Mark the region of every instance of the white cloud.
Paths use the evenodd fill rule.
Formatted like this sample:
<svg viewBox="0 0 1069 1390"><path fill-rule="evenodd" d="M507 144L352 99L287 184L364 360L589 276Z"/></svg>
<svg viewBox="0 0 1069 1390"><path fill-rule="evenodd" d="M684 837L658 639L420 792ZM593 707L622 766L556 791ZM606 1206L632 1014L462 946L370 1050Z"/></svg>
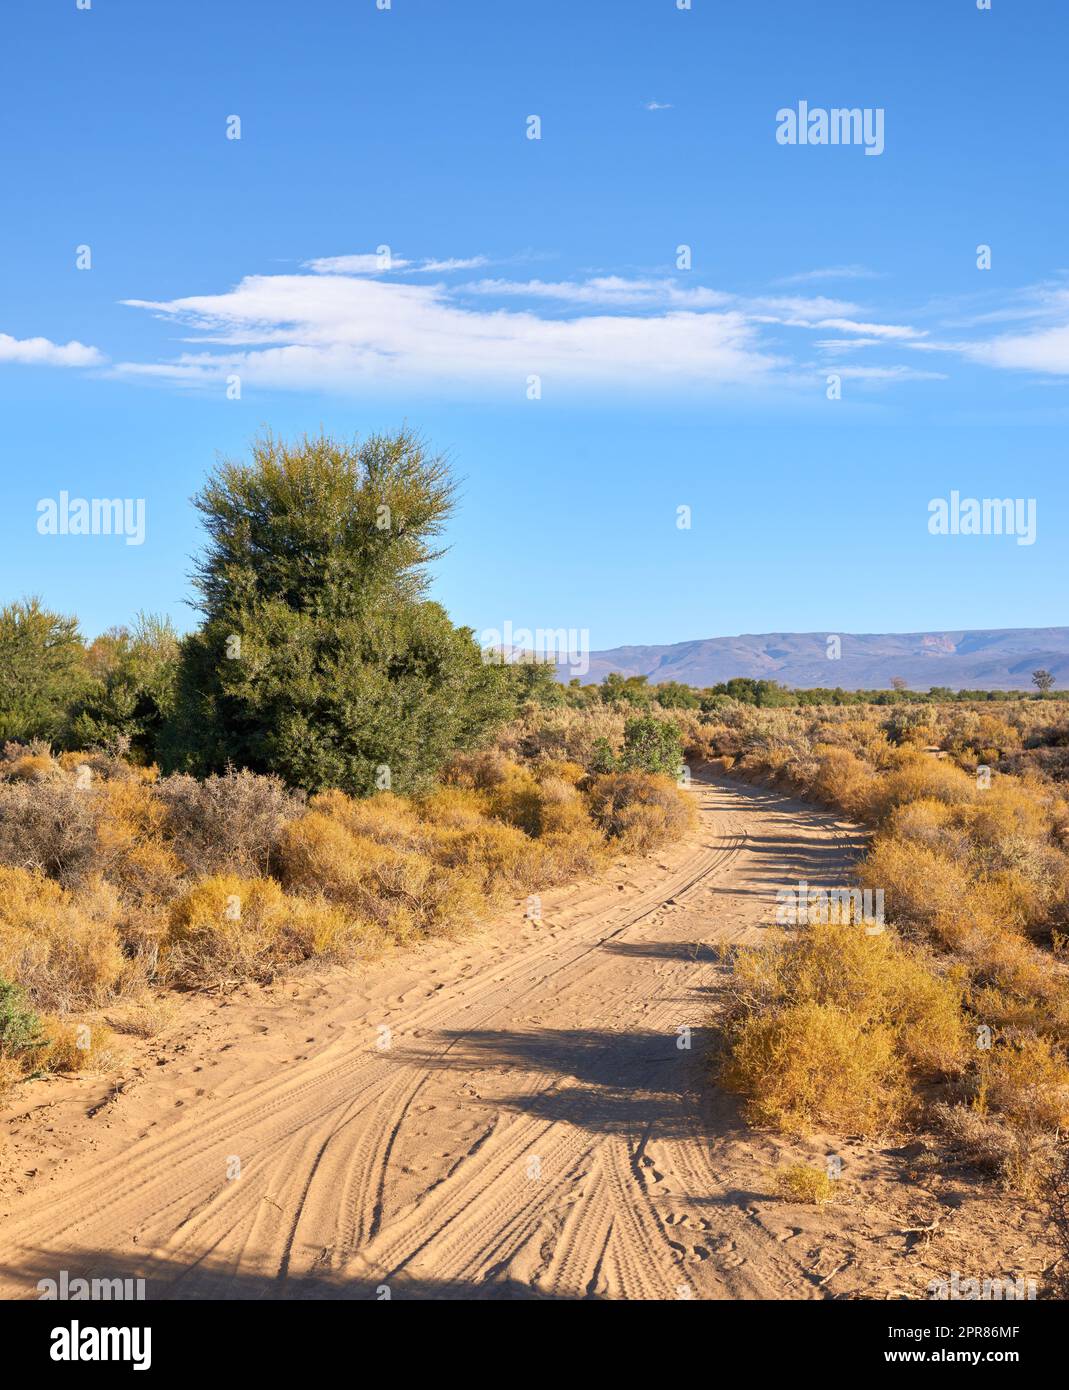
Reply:
<svg viewBox="0 0 1069 1390"><path fill-rule="evenodd" d="M868 366L835 365L842 375L873 384L945 379L943 374L884 360L890 352L941 352L999 367L1069 374L1069 292L1051 285L1017 297L1022 306L1047 305L1047 320L1024 319L1017 332L989 340L939 341L925 328L885 320L879 309L822 294L729 293L678 275L600 273L569 279L475 278L467 273L488 264L487 257L398 259L383 273L374 254L311 259L298 272L247 276L230 290L164 300L126 300L175 326L185 348L171 360L121 363L114 372L198 386L237 371L244 381L273 389L325 390L356 394L368 389L421 387L479 393L523 389L529 376L541 376L547 392L606 386L634 391L713 390L724 385L801 390L815 369L810 353L838 365L863 352ZM861 279L863 267L836 267L837 271ZM831 279L831 270L792 278Z"/></svg>
<svg viewBox="0 0 1069 1390"><path fill-rule="evenodd" d="M484 256L476 256L468 258L457 258L438 260L431 259L425 260L412 268L416 271L430 273L440 273L479 268L489 264L488 258Z"/></svg>
<svg viewBox="0 0 1069 1390"><path fill-rule="evenodd" d="M399 270L410 265L410 261L390 256L387 262L376 253L362 253L330 257L317 258L302 263L303 267L317 274L335 274L374 275Z"/></svg>
<svg viewBox="0 0 1069 1390"><path fill-rule="evenodd" d="M835 372L843 378L877 383L912 381L947 380L946 374L918 370L905 365L879 366L842 366L836 365Z"/></svg>
<svg viewBox="0 0 1069 1390"><path fill-rule="evenodd" d="M655 111L669 109L673 109L671 103L663 103L653 100L645 103L645 109L649 111Z"/></svg>
<svg viewBox="0 0 1069 1390"><path fill-rule="evenodd" d="M567 303L635 307L668 307L711 308L731 304L733 296L703 287L683 287L671 279L629 279L618 276L601 276L582 281L547 282L542 280L512 281L497 279L481 280L463 286L464 292L488 296L500 296L558 300Z"/></svg>
<svg viewBox="0 0 1069 1390"><path fill-rule="evenodd" d="M302 263L302 268L310 270L317 274L374 275L398 273L445 273L480 268L490 263L486 256L440 259L427 258L421 261L415 261L390 254L381 256L376 252L317 258Z"/></svg>
<svg viewBox="0 0 1069 1390"><path fill-rule="evenodd" d="M164 301L126 300L192 330L197 341L232 347L234 352L186 352L170 363L122 363L118 372L197 383L238 371L244 381L272 387L350 391L420 381L440 386L517 387L534 373L561 390L574 383L623 385L640 390L758 382L784 363L759 345L757 328L738 310L715 312L671 308L653 316L599 313L561 319L498 307L474 310L456 303L457 289L319 273L247 277L229 292Z"/></svg>
<svg viewBox="0 0 1069 1390"><path fill-rule="evenodd" d="M38 337L20 340L0 332L0 363L82 368L103 364L106 359L98 349L73 340L64 345L55 343L45 337Z"/></svg>
<svg viewBox="0 0 1069 1390"><path fill-rule="evenodd" d="M927 335L909 326L860 322L843 318L827 318L816 323L815 327L822 329L830 329L862 335L869 338L890 339L895 340L922 337Z"/></svg>
<svg viewBox="0 0 1069 1390"><path fill-rule="evenodd" d="M881 278L881 273L860 265L842 265L811 270L780 278L776 283L786 285L828 280L859 279L868 279Z"/></svg>
<svg viewBox="0 0 1069 1390"><path fill-rule="evenodd" d="M1029 333L1007 334L985 342L966 345L963 351L972 359L993 367L1062 375L1069 374L1069 325L1062 325Z"/></svg>

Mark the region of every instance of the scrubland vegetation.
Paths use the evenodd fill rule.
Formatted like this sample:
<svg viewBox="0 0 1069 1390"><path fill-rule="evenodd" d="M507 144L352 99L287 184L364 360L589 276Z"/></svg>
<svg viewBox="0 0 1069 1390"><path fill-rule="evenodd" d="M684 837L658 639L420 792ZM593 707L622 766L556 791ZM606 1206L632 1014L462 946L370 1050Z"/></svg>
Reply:
<svg viewBox="0 0 1069 1390"><path fill-rule="evenodd" d="M166 992L266 979L305 961L359 962L398 945L463 930L511 900L598 870L613 852L646 852L680 836L692 813L675 784L682 760L791 790L872 828L858 882L885 893L886 929L868 933L856 923L806 925L734 954L720 1074L760 1126L864 1135L911 1126L939 1136L946 1160L981 1166L1018 1192L1034 1193L1059 1162L1069 1106L1069 708L1044 687L1032 698L973 699L947 692L786 692L769 682L733 681L706 691L611 675L599 686L559 685L546 667L496 664L425 595L424 570L453 498L447 469L409 434L346 445L322 437L291 446L260 439L248 464L221 464L197 498L209 539L197 571L202 625L184 639L156 618L85 643L74 621L27 600L0 610L0 1090L39 1070L111 1065L115 1027L150 1032Z"/></svg>
<svg viewBox="0 0 1069 1390"><path fill-rule="evenodd" d="M726 707L690 734L691 751L729 772L794 791L873 828L870 849L859 866L859 882L885 893L887 930L871 935L855 924L803 926L762 947L738 952L733 964L733 1005L728 1025L722 1078L745 1096L753 1121L790 1131L821 1129L864 1135L911 1124L941 1135L947 1160L979 1165L1019 1192L1034 1193L1061 1158L1060 1138L1069 1120L1069 977L1065 959L1069 910L1069 768L1062 754L1069 739L1069 705L1021 699L992 713L978 705L906 705L789 711Z"/></svg>
<svg viewBox="0 0 1069 1390"><path fill-rule="evenodd" d="M221 462L195 499L208 539L194 578L202 624L182 639L167 621L148 617L86 643L76 622L29 598L0 609L0 954L0 1090L39 1070L110 1066L115 1042L108 1025L150 1033L165 991L265 980L306 960L357 962L394 946L464 929L510 900L597 870L614 852L644 852L681 833L692 812L674 784L682 752L675 724L638 716L613 750L592 741L587 756L564 757L535 748L510 756L492 745L497 731L540 691L557 690L549 671L488 661L471 634L426 597L426 569L454 499L448 467L409 432L348 443L322 436L286 445L267 435L253 442L249 462Z"/></svg>
<svg viewBox="0 0 1069 1390"><path fill-rule="evenodd" d="M1069 1121L1069 704L1052 696L945 700L889 691L881 704L851 701L785 707L749 682L728 683L747 698L610 677L602 686L562 691L555 704L532 706L501 735L502 746L522 755L595 760L606 752L620 759L627 727L643 717L676 724L689 763L793 792L872 829L871 843L858 868L858 884L885 893L886 928L870 934L859 923L813 923L788 931L770 930L768 944L734 952L719 1076L744 1097L752 1122L791 1133L819 1131L867 1135L913 1127L939 1139L944 1161L978 1167L1017 1192L1032 1196L1064 1160L1061 1137Z"/></svg>
<svg viewBox="0 0 1069 1390"><path fill-rule="evenodd" d="M114 1043L105 1022L109 1009L139 1003L160 989L227 986L248 979L265 980L304 960L359 962L397 945L463 930L518 897L598 870L614 852L647 851L686 829L692 811L670 779L641 772L591 773L578 763L542 758L522 765L493 750L456 756L430 791L410 798L385 791L361 800L336 789L305 797L274 777L243 770L197 779L182 773L166 777L106 753L52 755L45 746L8 744L0 761L0 1051L6 1083L39 1069L108 1065ZM71 1036L89 1020L78 1051Z"/></svg>

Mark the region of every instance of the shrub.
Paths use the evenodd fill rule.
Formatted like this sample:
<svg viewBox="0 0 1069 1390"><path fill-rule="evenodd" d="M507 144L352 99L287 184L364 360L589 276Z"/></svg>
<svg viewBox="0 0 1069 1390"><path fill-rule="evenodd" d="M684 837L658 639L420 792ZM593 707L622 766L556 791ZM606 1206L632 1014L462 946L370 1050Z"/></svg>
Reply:
<svg viewBox="0 0 1069 1390"><path fill-rule="evenodd" d="M1069 1070L1063 1053L1046 1038L1031 1037L1008 1046L997 1046L984 1055L978 1072L976 1107L981 1113L995 1112L1004 1116L1015 1128L1023 1130L1061 1130L1069 1123Z"/></svg>
<svg viewBox="0 0 1069 1390"><path fill-rule="evenodd" d="M17 1059L0 1055L0 1105L5 1104L16 1086L24 1077L23 1067Z"/></svg>
<svg viewBox="0 0 1069 1390"><path fill-rule="evenodd" d="M322 893L328 900L344 904L362 919L376 924L394 940L471 922L487 911L477 878L460 870L441 870L425 852L412 846L400 848L349 829L344 822L347 808L342 794L334 793L324 802L314 797L309 813L284 827L279 856L284 881L289 888L308 894Z"/></svg>
<svg viewBox="0 0 1069 1390"><path fill-rule="evenodd" d="M775 1169L773 1175L775 1192L786 1201L820 1204L832 1201L835 1194L835 1182L826 1171L804 1163L798 1163Z"/></svg>
<svg viewBox="0 0 1069 1390"><path fill-rule="evenodd" d="M890 771L876 781L872 789L871 814L876 821L884 821L897 806L925 799L932 799L952 805L959 805L974 801L979 794L974 780L949 762L910 753L898 768Z"/></svg>
<svg viewBox="0 0 1069 1390"><path fill-rule="evenodd" d="M108 999L120 981L124 963L116 926L117 906L114 895L103 883L77 897L38 873L19 868L0 868L0 976L20 984L35 1007L62 1013L96 1006Z"/></svg>
<svg viewBox="0 0 1069 1390"><path fill-rule="evenodd" d="M768 1014L747 1016L736 1028L730 1053L721 1071L723 1084L747 1097L747 1112L753 1123L803 1135L818 1126L842 1132L873 1135L899 1122L909 1101L904 1065L897 1053L895 1032L886 1025L868 1026L852 1014L834 1006L806 1002Z"/></svg>
<svg viewBox="0 0 1069 1390"><path fill-rule="evenodd" d="M0 978L0 1059L12 1059L23 1066L30 1061L44 1044L39 1018L27 1003L24 992L19 986Z"/></svg>
<svg viewBox="0 0 1069 1390"><path fill-rule="evenodd" d="M114 779L101 784L97 789L96 863L123 900L148 911L158 902L172 898L184 867L167 842L169 828L166 804L150 785L138 779Z"/></svg>
<svg viewBox="0 0 1069 1390"><path fill-rule="evenodd" d="M916 841L898 839L891 835L878 835L860 866L859 877L865 887L884 890L886 911L891 920L900 927L926 933L950 943L971 923L973 912L970 896L971 881L967 871L952 859Z"/></svg>
<svg viewBox="0 0 1069 1390"><path fill-rule="evenodd" d="M247 879L235 874L219 874L201 880L172 903L163 945L166 970L176 980L185 984L216 985L248 978L269 979L281 965L294 962L302 957L286 930L292 910L279 884L273 879Z"/></svg>
<svg viewBox="0 0 1069 1390"><path fill-rule="evenodd" d="M814 923L780 941L738 951L732 964L733 1020L765 1015L782 1008L811 1003L843 1010L865 1027L877 1025L893 1029L899 1057L914 1075L939 1075L960 1069L965 1045L961 983L938 974L928 953L900 941L892 930L870 935L854 924Z"/></svg>
<svg viewBox="0 0 1069 1390"><path fill-rule="evenodd" d="M873 776L871 770L849 749L820 745L814 750L818 757L818 765L811 785L813 794L821 801L840 810L850 817L861 819L865 817L871 795Z"/></svg>
<svg viewBox="0 0 1069 1390"><path fill-rule="evenodd" d="M110 1029L102 1023L79 1023L68 1018L48 1017L44 1023L45 1046L41 1061L42 1067L47 1071L76 1073L109 1071L116 1063L114 1037Z"/></svg>
<svg viewBox="0 0 1069 1390"><path fill-rule="evenodd" d="M289 791L279 777L227 769L225 773L198 780L188 775L173 775L158 782L155 793L166 811L165 826L175 851L190 872L211 873L225 870L244 875L271 873L273 852L283 826L302 810L302 799Z"/></svg>
<svg viewBox="0 0 1069 1390"><path fill-rule="evenodd" d="M37 871L67 887L84 881L94 865L97 851L97 827L99 808L94 789L79 787L75 781L63 779L0 784L0 864Z"/></svg>
<svg viewBox="0 0 1069 1390"><path fill-rule="evenodd" d="M679 775L682 764L682 741L678 725L672 721L646 716L628 720L624 727L624 746L619 765L623 771L638 771L675 777Z"/></svg>
<svg viewBox="0 0 1069 1390"><path fill-rule="evenodd" d="M618 847L626 852L644 852L684 834L694 824L695 812L692 804L666 777L655 777L633 772L624 772L598 776L593 781L589 794L593 819L608 837L619 842Z"/></svg>

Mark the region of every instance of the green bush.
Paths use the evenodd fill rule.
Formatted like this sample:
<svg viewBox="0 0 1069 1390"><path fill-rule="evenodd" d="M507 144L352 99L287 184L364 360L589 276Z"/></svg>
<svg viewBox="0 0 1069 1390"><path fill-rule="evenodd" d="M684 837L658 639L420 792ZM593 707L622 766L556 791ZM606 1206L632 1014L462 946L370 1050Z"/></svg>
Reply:
<svg viewBox="0 0 1069 1390"><path fill-rule="evenodd" d="M470 629L454 627L442 607L425 599L425 565L440 553L431 548L453 506L453 487L444 460L429 455L415 436L405 432L349 445L323 436L286 446L268 436L254 442L251 463L223 463L196 499L210 538L196 577L206 624L182 644L175 712L160 742L164 768L203 775L232 765L275 774L310 792L333 786L359 796L387 788L407 793L423 790L453 751L472 746L488 728L515 711L516 683L508 668L485 661Z"/></svg>
<svg viewBox="0 0 1069 1390"><path fill-rule="evenodd" d="M22 989L18 986L0 978L0 1057L25 1062L31 1054L44 1046L45 1042L38 1017L27 1004Z"/></svg>
<svg viewBox="0 0 1069 1390"><path fill-rule="evenodd" d="M55 739L65 726L68 707L89 684L85 664L85 652L76 619L46 610L36 598L0 607L0 740L30 741L38 738Z"/></svg>
<svg viewBox="0 0 1069 1390"><path fill-rule="evenodd" d="M678 724L669 720L660 720L651 716L644 716L626 721L624 732L624 747L619 762L621 770L664 774L674 778L679 776L683 760L681 735Z"/></svg>

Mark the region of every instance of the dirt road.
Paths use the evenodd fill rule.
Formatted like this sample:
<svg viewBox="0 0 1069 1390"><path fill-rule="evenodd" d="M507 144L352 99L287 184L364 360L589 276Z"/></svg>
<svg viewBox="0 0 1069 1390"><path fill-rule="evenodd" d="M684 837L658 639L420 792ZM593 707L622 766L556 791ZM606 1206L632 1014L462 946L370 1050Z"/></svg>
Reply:
<svg viewBox="0 0 1069 1390"><path fill-rule="evenodd" d="M792 1225L769 1195L770 1142L747 1132L732 1101L709 1083L706 1028L723 971L711 947L760 938L780 886L842 882L858 843L856 834L833 818L773 793L739 784L694 786L701 813L698 831L667 853L613 868L603 880L545 894L541 921L525 921L520 907L474 939L433 945L356 975L340 971L289 980L218 1005L200 1001L148 1049L119 1093L85 1082L81 1091L47 1091L12 1127L18 1153L48 1125L63 1135L35 1173L4 1194L0 1294L33 1297L37 1280L59 1272L145 1278L152 1297L802 1298L827 1296L833 1262L855 1267L857 1242L875 1240L864 1217L848 1237L842 1215Z"/></svg>

